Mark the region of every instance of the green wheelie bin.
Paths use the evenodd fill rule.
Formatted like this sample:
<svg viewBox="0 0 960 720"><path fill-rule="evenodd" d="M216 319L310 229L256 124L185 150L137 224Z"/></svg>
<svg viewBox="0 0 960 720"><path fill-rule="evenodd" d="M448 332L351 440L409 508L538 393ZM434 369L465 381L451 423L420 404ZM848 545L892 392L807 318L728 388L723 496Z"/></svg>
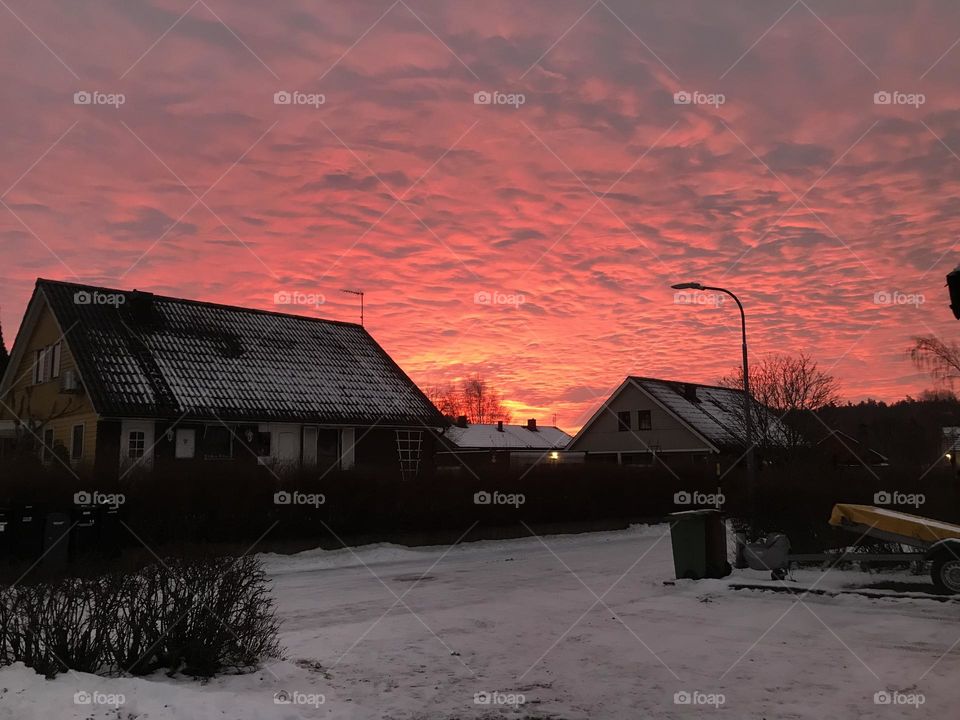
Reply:
<svg viewBox="0 0 960 720"><path fill-rule="evenodd" d="M700 509L669 514L675 574L678 579L723 578L731 573L731 567L727 559L726 532L721 512L714 509Z"/></svg>

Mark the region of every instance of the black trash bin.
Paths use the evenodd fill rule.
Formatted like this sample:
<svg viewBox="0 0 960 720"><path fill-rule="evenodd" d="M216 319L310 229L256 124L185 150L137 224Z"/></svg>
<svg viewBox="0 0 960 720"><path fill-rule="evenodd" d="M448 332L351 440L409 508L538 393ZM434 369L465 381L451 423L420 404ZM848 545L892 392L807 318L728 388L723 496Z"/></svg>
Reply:
<svg viewBox="0 0 960 720"><path fill-rule="evenodd" d="M43 554L43 540L44 534L43 517L38 508L32 505L24 505L17 508L12 526L13 530L13 538L11 542L14 556L19 560L28 560L32 561L38 559Z"/></svg>
<svg viewBox="0 0 960 720"><path fill-rule="evenodd" d="M43 558L42 565L45 571L58 573L66 570L69 560L69 535L71 528L70 514L60 512L51 512L46 515L44 524L43 541Z"/></svg>
<svg viewBox="0 0 960 720"><path fill-rule="evenodd" d="M722 516L719 510L711 509L701 509L670 514L672 544L676 578L683 579L721 578L731 574L731 567L727 559L726 532Z"/></svg>

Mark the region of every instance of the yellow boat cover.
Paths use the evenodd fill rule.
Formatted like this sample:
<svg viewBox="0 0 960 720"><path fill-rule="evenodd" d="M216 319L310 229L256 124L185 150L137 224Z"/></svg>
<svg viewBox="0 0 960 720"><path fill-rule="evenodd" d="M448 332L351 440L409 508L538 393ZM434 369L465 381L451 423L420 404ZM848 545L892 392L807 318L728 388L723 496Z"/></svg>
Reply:
<svg viewBox="0 0 960 720"><path fill-rule="evenodd" d="M873 528L885 532L930 543L949 538L960 538L960 526L954 525L940 521L887 509L865 505L847 504L835 504L830 520L830 525L839 526L853 524Z"/></svg>

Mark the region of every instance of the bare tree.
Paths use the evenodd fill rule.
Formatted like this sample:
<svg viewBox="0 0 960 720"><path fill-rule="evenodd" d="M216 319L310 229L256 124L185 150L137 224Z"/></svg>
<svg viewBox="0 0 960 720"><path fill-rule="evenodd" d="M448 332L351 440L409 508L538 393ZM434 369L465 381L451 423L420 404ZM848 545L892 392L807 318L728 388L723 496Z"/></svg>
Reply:
<svg viewBox="0 0 960 720"><path fill-rule="evenodd" d="M457 385L450 383L429 388L426 392L427 396L444 415L451 419L466 415L468 422L475 424L491 423L499 421L510 422L511 415L504 405L502 395L484 378L477 373Z"/></svg>
<svg viewBox="0 0 960 720"><path fill-rule="evenodd" d="M445 417L454 418L465 414L463 411L463 398L461 393L456 386L451 383L433 386L427 389L425 393L430 400Z"/></svg>
<svg viewBox="0 0 960 720"><path fill-rule="evenodd" d="M821 370L815 360L805 353L795 355L779 354L766 357L752 365L750 372L750 386L751 394L756 403L752 417L757 445L762 448L772 448L786 445L788 449L794 449L806 443L807 437L803 430L807 410L815 412L825 407L839 402L839 386L835 377ZM743 386L743 372L739 367L734 373L721 379L720 384L737 390Z"/></svg>
<svg viewBox="0 0 960 720"><path fill-rule="evenodd" d="M927 372L936 380L946 386L951 387L955 379L960 378L960 345L953 342L945 342L934 336L921 336L914 338L914 343L909 352L912 360L918 368Z"/></svg>

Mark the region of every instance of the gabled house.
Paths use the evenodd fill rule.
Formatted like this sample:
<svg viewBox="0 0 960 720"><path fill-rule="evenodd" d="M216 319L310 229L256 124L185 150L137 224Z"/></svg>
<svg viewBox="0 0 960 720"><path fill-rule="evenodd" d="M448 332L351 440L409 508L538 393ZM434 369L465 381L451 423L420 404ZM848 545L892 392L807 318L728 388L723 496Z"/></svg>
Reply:
<svg viewBox="0 0 960 720"><path fill-rule="evenodd" d="M367 465L387 466L408 477L418 471L430 437L448 421L361 325L157 295L39 279L30 300L0 386L0 427L14 428L19 442L32 439L42 457L49 461L56 452L64 462L91 465L98 477L115 477L133 464L146 468L212 460L246 462L277 467L349 468Z"/></svg>
<svg viewBox="0 0 960 720"><path fill-rule="evenodd" d="M527 466L540 463L559 462L563 451L571 439L570 435L557 427L538 425L535 419L529 419L525 425L500 422L489 424L470 424L465 417L460 417L452 426L447 428L438 436L436 457L438 467L475 469L495 465L500 467Z"/></svg>
<svg viewBox="0 0 960 720"><path fill-rule="evenodd" d="M844 467L881 467L889 465L889 461L887 457L849 434L839 430L832 430L818 442L816 448L818 452L831 459L832 465Z"/></svg>
<svg viewBox="0 0 960 720"><path fill-rule="evenodd" d="M746 448L743 426L743 391L730 388L644 377L631 376L626 378L574 437L567 449L570 453L583 453L585 461L608 462L627 465L653 465L658 459L669 464L715 462L723 456L738 457ZM754 413L767 437L786 438L783 424L771 411L754 403Z"/></svg>

